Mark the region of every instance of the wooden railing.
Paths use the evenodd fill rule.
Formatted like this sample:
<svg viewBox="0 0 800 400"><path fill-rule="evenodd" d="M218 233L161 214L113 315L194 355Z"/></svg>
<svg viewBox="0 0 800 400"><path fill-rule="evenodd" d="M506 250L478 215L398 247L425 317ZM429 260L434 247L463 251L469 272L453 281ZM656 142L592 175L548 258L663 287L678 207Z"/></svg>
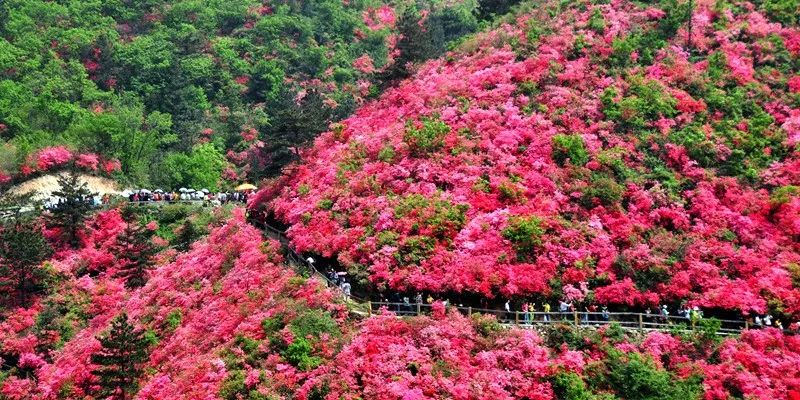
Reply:
<svg viewBox="0 0 800 400"><path fill-rule="evenodd" d="M666 331L692 329L696 327L700 320L682 316L627 312L583 312L579 311L559 312L540 312L510 311L449 305L448 308L453 308L465 315L479 314L494 316L502 325L526 328L556 324L568 324L576 326L598 327L614 323L625 329L654 330ZM270 237L280 242L285 252L290 265L301 275L318 279L345 298L345 301L358 305L370 315L384 310L393 312L400 317L431 315L433 305L425 303L376 302L351 294L346 296L339 286L293 249L285 232L261 221L251 221ZM716 333L724 335L732 335L753 327L745 320L736 320L716 319L722 324ZM205 200L178 200L170 202L156 201L130 202L135 205L156 207L168 204L187 204L204 205L209 202ZM0 218L3 218L3 212L15 215L19 212L19 208L14 209L0 209ZM784 330L784 332L794 334L794 331Z"/></svg>
<svg viewBox="0 0 800 400"><path fill-rule="evenodd" d="M501 324L523 328L556 324L566 324L577 326L597 327L612 324L616 324L625 329L656 330L665 331L694 329L700 322L702 318L693 319L680 316L627 312L582 312L578 311L558 312L538 312L510 311L448 305L448 309L454 309L465 315L479 314L494 316ZM390 311L401 317L431 315L433 305L424 303L369 302L368 308L371 314L384 311ZM722 324L716 333L726 335L737 334L750 327L746 321L715 319Z"/></svg>
<svg viewBox="0 0 800 400"><path fill-rule="evenodd" d="M577 326L597 327L614 323L625 329L654 330L666 331L695 329L702 318L693 319L675 315L664 316L656 314L629 312L582 312L578 311L560 312L529 312L479 308L448 305L465 315L480 314L493 316L503 325L524 328L554 324L569 324ZM293 249L285 232L261 221L254 223L270 236L281 243L291 264L304 276L314 276L323 281L326 285L342 294L340 288ZM351 295L346 300L363 305L369 315L387 310L400 317L431 315L433 305L425 303L413 303L379 302ZM735 320L717 319L721 325L716 333L726 335L737 334L750 327L747 321Z"/></svg>
<svg viewBox="0 0 800 400"><path fill-rule="evenodd" d="M303 276L310 277L315 277L325 283L327 287L332 289L344 297L346 301L368 306L369 302L365 299L352 294L347 295L342 291L341 287L329 279L326 275L322 273L311 263L310 263L294 250L290 244L290 242L283 231L262 222L256 222L254 223L272 238L279 241L286 252L286 256L290 264L294 267L297 272Z"/></svg>

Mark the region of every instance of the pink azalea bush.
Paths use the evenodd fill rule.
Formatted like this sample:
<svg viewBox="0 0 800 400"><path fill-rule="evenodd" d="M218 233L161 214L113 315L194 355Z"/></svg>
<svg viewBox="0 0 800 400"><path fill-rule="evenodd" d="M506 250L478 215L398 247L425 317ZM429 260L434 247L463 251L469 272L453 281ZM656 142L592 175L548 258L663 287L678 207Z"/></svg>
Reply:
<svg viewBox="0 0 800 400"><path fill-rule="evenodd" d="M115 159L104 159L100 156L94 153L78 153L63 146L53 146L40 149L29 155L24 163L19 166L19 170L15 173L8 171L8 174L0 172L0 185L11 183L16 178L22 178L27 177L35 173L43 173L65 169L73 165L82 171L89 173L95 173L100 172L106 175L110 175L121 169L121 165L119 161Z"/></svg>
<svg viewBox="0 0 800 400"><path fill-rule="evenodd" d="M800 317L800 291L793 283L800 260L796 221L800 163L796 149L799 106L793 94L797 71L774 68L776 60L800 57L799 28L771 22L766 12L745 1L719 10L710 1L695 4L690 55L685 24L669 25L678 12L668 5L645 8L621 0L607 4L568 8L555 20L535 10L476 38L446 59L428 62L417 74L320 136L287 178L278 182L279 196L257 196L274 216L289 225L288 234L297 250L336 258L343 267L363 275L379 289L478 294L485 297L537 295L556 299L586 283L588 297L604 304L640 307L682 302L742 314L774 312Z"/></svg>
<svg viewBox="0 0 800 400"><path fill-rule="evenodd" d="M242 209L183 254L168 250L161 254L144 288L129 290L118 277L115 245L126 223L118 209L98 213L89 220L79 249L60 248L48 263L63 281L47 296L36 298L31 307L6 310L0 323L0 347L9 373L0 383L3 399L93 398L98 385L90 355L100 350L96 338L122 310L154 340L148 348L148 357L136 399L190 398L238 398L254 392L276 398L291 392L298 399L381 398L503 398L554 399L566 393L600 391L624 393L625 388L614 383L614 372L635 361L640 375L705 392L706 398L723 398L735 392L754 398L784 398L799 390L796 365L800 352L795 339L773 329L751 332L715 344L692 333L681 337L655 331L638 340L614 327L577 333L571 326L556 327L540 335L531 330L501 328L492 317L465 316L437 301L431 317L401 319L386 311L362 321L349 319L344 304L315 280L298 277L286 266L275 241L264 241L260 232L245 222ZM569 290L582 293L580 284ZM702 386L695 378L702 375Z"/></svg>
<svg viewBox="0 0 800 400"><path fill-rule="evenodd" d="M41 170L49 170L55 167L64 165L73 160L73 153L65 147L61 146L54 147L50 147L42 149L34 155L35 163L36 167Z"/></svg>

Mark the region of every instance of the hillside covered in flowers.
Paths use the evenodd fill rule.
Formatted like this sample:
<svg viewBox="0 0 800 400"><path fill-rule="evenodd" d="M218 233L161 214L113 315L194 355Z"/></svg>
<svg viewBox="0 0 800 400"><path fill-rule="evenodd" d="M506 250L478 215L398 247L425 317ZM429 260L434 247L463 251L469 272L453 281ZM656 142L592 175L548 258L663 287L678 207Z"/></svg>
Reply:
<svg viewBox="0 0 800 400"><path fill-rule="evenodd" d="M635 334L613 325L598 329L558 325L541 332L500 326L494 318L477 314L467 317L437 301L431 315L402 319L387 311L366 318L351 315L345 302L316 279L300 276L286 263L277 244L245 221L242 209L213 216L189 215L193 221L203 217L213 230L187 247L164 245L178 241L168 236L174 221L164 218L145 224L160 249L143 285L134 287L119 273L125 264L120 248L133 226L142 222L124 208L97 213L88 222L79 247L72 249L59 245L58 232L44 229L57 252L43 266L48 288L17 307L4 307L0 324L0 395L9 400L48 399L329 399L508 399L727 399L731 397L767 399L797 398L800 393L800 341L773 328L747 331L738 338L723 339L702 325L692 332ZM122 316L138 334L141 358L129 372L132 384L123 391L101 379L100 355Z"/></svg>
<svg viewBox="0 0 800 400"><path fill-rule="evenodd" d="M1 182L64 168L130 178L164 156L166 168L210 163L219 174L197 174L216 185L224 167L246 175L265 166L263 157L296 155L300 157L240 208L235 204L173 204L113 199L95 207L74 173L59 179L61 201L41 213L3 215L0 225L0 398L12 400L100 399L347 400L497 399L558 400L800 399L800 172L800 5L794 0L663 0L644 3L622 0L521 2L508 15L510 0L385 3L366 1L194 2L49 2L14 0L0 5L0 90L0 137L22 152ZM617 311L698 307L707 313L684 324L648 330L577 318L591 304ZM401 316L399 307L368 307L295 264L289 248L352 280L354 291L369 298L430 296L427 315ZM575 304L579 311L551 312L546 322L501 324L497 317L451 307L499 304L520 304ZM275 155L263 141L282 120L289 136L305 123L303 110L326 114L315 122L344 118L346 106L356 110L305 148L277 140ZM745 319L758 315L774 317L776 322L721 336L717 317ZM106 150L106 135L154 153L130 160ZM287 245L259 228L265 222L286 227ZM422 61L460 40L454 50L417 67L397 60ZM79 73L56 79L36 79L65 66ZM48 43L39 37L44 30L68 39ZM95 17L75 29L75 15ZM136 142L155 136L171 143ZM484 33L463 36L491 23ZM320 70L304 71L311 59ZM93 145L73 145L76 136ZM51 103L53 92L68 97Z"/></svg>
<svg viewBox="0 0 800 400"><path fill-rule="evenodd" d="M447 296L513 297L552 301L563 298L624 309L684 303L738 316L774 312L790 321L800 317L800 214L800 152L800 33L795 2L697 1L690 3L667 0L645 4L624 1L555 3L522 12L494 30L477 36L448 57L426 64L413 78L367 105L323 135L276 187L261 193L268 210L289 226L288 233L297 249L336 259L342 268L380 290L437 293Z"/></svg>

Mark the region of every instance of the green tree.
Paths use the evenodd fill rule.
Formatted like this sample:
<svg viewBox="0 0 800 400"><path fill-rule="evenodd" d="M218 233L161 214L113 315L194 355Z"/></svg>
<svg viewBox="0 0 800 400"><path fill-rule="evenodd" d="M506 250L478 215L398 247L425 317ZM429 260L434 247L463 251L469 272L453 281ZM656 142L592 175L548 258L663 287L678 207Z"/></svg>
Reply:
<svg viewBox="0 0 800 400"><path fill-rule="evenodd" d="M146 180L151 161L158 151L176 142L177 138L172 132L172 116L157 111L147 114L141 101L133 95L124 95L114 100L109 111L99 113L85 112L80 114L66 131L65 136L70 140L105 156L119 159L122 165L122 173L138 182Z"/></svg>
<svg viewBox="0 0 800 400"><path fill-rule="evenodd" d="M144 285L147 279L146 272L154 264L154 257L157 252L156 246L151 242L152 233L140 225L134 222L130 222L119 236L114 247L114 252L117 256L118 267L119 271L116 275L125 279L125 286L129 288L136 288Z"/></svg>
<svg viewBox="0 0 800 400"><path fill-rule="evenodd" d="M163 167L167 173L167 178L168 182L164 182L166 187L176 187L207 188L211 190L216 190L221 177L222 172L227 164L225 158L218 148L210 143L205 143L194 147L190 154L176 153L169 154L164 160Z"/></svg>
<svg viewBox="0 0 800 400"><path fill-rule="evenodd" d="M191 244L195 242L202 234L202 232L198 231L195 227L193 223L188 218L182 225L179 229L178 235L175 239L175 246L178 251L186 251L190 249Z"/></svg>
<svg viewBox="0 0 800 400"><path fill-rule="evenodd" d="M124 400L131 398L138 388L138 380L143 371L142 365L148 358L147 349L148 343L142 330L138 330L129 322L127 314L123 313L113 319L109 331L103 336L97 338L100 342L102 347L99 351L91 356L91 361L98 366L92 373L98 377L101 389L99 395L105 398Z"/></svg>
<svg viewBox="0 0 800 400"><path fill-rule="evenodd" d="M23 220L18 218L14 223L6 225L0 228L0 287L5 287L18 296L20 304L25 305L29 294L41 290L43 281L46 276L46 272L41 265L52 253L52 248L44 236L40 225L30 220Z"/></svg>
<svg viewBox="0 0 800 400"><path fill-rule="evenodd" d="M79 175L75 169L71 169L69 173L58 177L59 189L52 193L54 197L59 198L59 203L50 213L48 217L48 225L52 227L60 228L62 232L62 237L71 247L75 248L80 245L80 239L79 234L84 230L84 222L93 208L92 199L96 194L91 191L86 183L81 181Z"/></svg>

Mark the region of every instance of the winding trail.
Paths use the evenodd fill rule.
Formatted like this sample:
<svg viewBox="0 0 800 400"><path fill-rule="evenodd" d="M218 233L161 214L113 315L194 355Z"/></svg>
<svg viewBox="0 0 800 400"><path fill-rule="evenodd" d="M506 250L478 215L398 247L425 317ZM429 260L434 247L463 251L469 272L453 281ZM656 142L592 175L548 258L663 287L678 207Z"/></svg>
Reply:
<svg viewBox="0 0 800 400"><path fill-rule="evenodd" d="M699 321L680 316L627 312L583 312L573 311L564 313L554 312L547 313L539 312L506 311L502 310L449 305L465 315L479 314L495 316L503 326L530 329L557 324L566 324L576 327L584 327L595 328L614 323L625 329L647 331L689 331L694 330ZM250 222L263 231L266 236L280 242L286 253L290 265L301 275L318 278L330 288L340 293L346 300L352 312L363 316L386 310L391 311L401 317L428 315L432 314L432 305L424 303L407 303L377 302L355 296L345 296L339 287L292 248L290 240L283 231L260 221ZM746 320L717 320L722 324L716 333L720 335L736 335L751 327ZM785 329L785 333L794 333Z"/></svg>
<svg viewBox="0 0 800 400"><path fill-rule="evenodd" d="M584 312L574 311L562 313L558 312L537 312L507 311L496 309L488 309L447 305L465 315L480 314L494 316L503 326L530 329L557 324L588 328L596 328L615 323L624 329L644 331L662 331L669 332L694 330L699 321L680 316L629 312ZM413 303L379 302L353 295L346 296L337 284L333 282L292 248L290 239L286 236L285 232L262 221L249 219L250 223L263 232L265 236L279 242L284 250L288 264L299 274L306 277L314 277L343 297L351 313L358 317L367 317L379 312L390 311L401 317L406 317L431 314L433 305L424 303ZM752 328L746 320L718 320L722 324L716 332L720 335L737 335L743 331ZM206 206L208 202L201 200L181 200L170 203L194 204L200 206ZM168 202L138 202L139 207L161 207ZM11 218L19 211L19 207L14 210L5 210ZM797 333L784 328L785 335Z"/></svg>

